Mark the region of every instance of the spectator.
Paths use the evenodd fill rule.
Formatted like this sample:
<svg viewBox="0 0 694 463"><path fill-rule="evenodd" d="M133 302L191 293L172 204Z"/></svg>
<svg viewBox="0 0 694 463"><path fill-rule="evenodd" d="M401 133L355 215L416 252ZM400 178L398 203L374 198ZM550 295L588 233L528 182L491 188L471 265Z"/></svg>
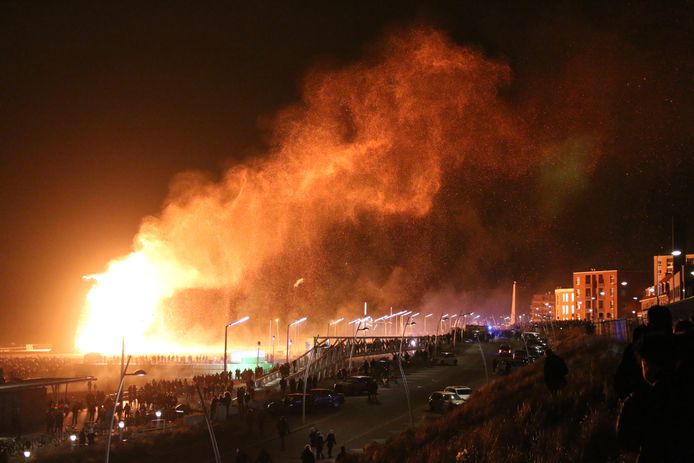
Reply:
<svg viewBox="0 0 694 463"><path fill-rule="evenodd" d="M550 392L554 392L566 386L566 376L568 373L568 369L563 359L555 354L550 348L545 351L544 376L545 383Z"/></svg>
<svg viewBox="0 0 694 463"><path fill-rule="evenodd" d="M336 463L345 461L347 456L347 454L346 450L344 446L341 446L340 452L336 455L335 461Z"/></svg>
<svg viewBox="0 0 694 463"><path fill-rule="evenodd" d="M271 457L267 451L263 448L262 448L259 453L255 461L255 463L272 463L272 461Z"/></svg>
<svg viewBox="0 0 694 463"><path fill-rule="evenodd" d="M614 381L614 387L619 399L624 400L632 393L637 390L643 388L646 384L642 375L640 361L637 357L636 350L636 345L646 332L648 328L644 325L640 325L635 328L633 332L632 341L624 350L620 364L618 366Z"/></svg>
<svg viewBox="0 0 694 463"><path fill-rule="evenodd" d="M310 445L306 444L300 456L301 460L301 463L315 463L316 460L314 455L311 449Z"/></svg>
<svg viewBox="0 0 694 463"><path fill-rule="evenodd" d="M332 450L333 448L337 443L335 435L334 430L330 430L326 438L326 443L328 451L328 458L332 458Z"/></svg>
<svg viewBox="0 0 694 463"><path fill-rule="evenodd" d="M639 452L639 462L694 462L694 448L691 444L691 437L694 433L694 406L691 399L691 392L694 388L691 373L688 369L678 369L676 360L677 356L675 349L676 345L674 337L665 331L657 331L645 335L637 347L641 361L643 377L647 384L645 388L635 391L625 400L617 421L617 434L619 443L625 450Z"/></svg>
<svg viewBox="0 0 694 463"><path fill-rule="evenodd" d="M281 444L281 450L285 450L285 440L286 436L290 431L288 422L284 416L281 416L277 424L277 429Z"/></svg>

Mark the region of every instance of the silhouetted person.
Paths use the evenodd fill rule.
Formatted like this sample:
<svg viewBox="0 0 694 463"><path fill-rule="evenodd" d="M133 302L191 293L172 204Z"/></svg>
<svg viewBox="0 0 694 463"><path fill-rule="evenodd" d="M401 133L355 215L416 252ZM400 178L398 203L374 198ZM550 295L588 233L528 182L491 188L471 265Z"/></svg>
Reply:
<svg viewBox="0 0 694 463"><path fill-rule="evenodd" d="M631 343L624 350L621 361L617 369L614 380L614 385L615 391L619 399L624 400L633 392L646 386L646 382L644 381L641 369L640 361L637 356L636 349L636 344L640 341L647 331L646 325L639 325L634 329Z"/></svg>
<svg viewBox="0 0 694 463"><path fill-rule="evenodd" d="M238 448L237 448L234 462L237 463L251 463L249 455L242 450Z"/></svg>
<svg viewBox="0 0 694 463"><path fill-rule="evenodd" d="M336 455L335 461L336 463L344 461L346 458L347 454L346 450L344 446L341 446L340 452Z"/></svg>
<svg viewBox="0 0 694 463"><path fill-rule="evenodd" d="M694 462L694 446L691 441L694 434L694 405L691 400L694 387L690 374L676 368L675 337L663 331L646 334L638 345L637 350L641 360L643 378L647 383L646 387L633 393L625 401L617 421L617 435L619 443L625 450L639 452L639 462Z"/></svg>
<svg viewBox="0 0 694 463"><path fill-rule="evenodd" d="M648 332L651 333L659 332L665 334L672 334L672 316L670 310L664 306L657 305L649 308L647 313L648 327Z"/></svg>
<svg viewBox="0 0 694 463"><path fill-rule="evenodd" d="M311 449L310 445L306 444L300 456L301 460L302 463L315 463L316 460L314 455Z"/></svg>
<svg viewBox="0 0 694 463"><path fill-rule="evenodd" d="M264 449L261 449L255 461L255 463L272 463L272 459L269 453L263 448Z"/></svg>
<svg viewBox="0 0 694 463"><path fill-rule="evenodd" d="M568 369L564 360L555 354L550 348L545 351L544 375L544 379L547 387L552 393L566 386L566 376L568 373Z"/></svg>
<svg viewBox="0 0 694 463"><path fill-rule="evenodd" d="M333 448L337 443L334 431L332 430L331 429L326 437L326 441L325 441L328 451L328 458L332 458L332 450Z"/></svg>
<svg viewBox="0 0 694 463"><path fill-rule="evenodd" d="M285 448L285 440L286 436L289 432L289 425L285 417L283 415L279 420L277 424L277 429L281 444L281 449L284 450Z"/></svg>

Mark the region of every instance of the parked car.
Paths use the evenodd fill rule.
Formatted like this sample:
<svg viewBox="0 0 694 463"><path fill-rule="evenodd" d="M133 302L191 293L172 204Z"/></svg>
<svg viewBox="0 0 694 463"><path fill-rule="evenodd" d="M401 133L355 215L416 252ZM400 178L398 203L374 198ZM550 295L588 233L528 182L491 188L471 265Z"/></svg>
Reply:
<svg viewBox="0 0 694 463"><path fill-rule="evenodd" d="M543 356L545 351L544 347L537 345L530 346L530 344L527 349L528 349L528 354L531 360L536 360Z"/></svg>
<svg viewBox="0 0 694 463"><path fill-rule="evenodd" d="M372 384L376 384L376 381L370 376L351 376L342 381L334 384L333 389L336 393L341 393L345 395L362 395L367 394Z"/></svg>
<svg viewBox="0 0 694 463"><path fill-rule="evenodd" d="M274 415L293 414L302 414L304 397L306 400L306 412L309 413L313 410L313 397L311 394L295 393L291 393L286 395L284 399L270 402L267 406L268 412Z"/></svg>
<svg viewBox="0 0 694 463"><path fill-rule="evenodd" d="M321 388L313 388L309 392L313 399L313 406L317 408L340 408L344 403L344 394L335 392L329 389Z"/></svg>
<svg viewBox="0 0 694 463"><path fill-rule="evenodd" d="M519 364L525 364L529 363L529 357L528 353L524 350L515 350L513 354L513 361Z"/></svg>
<svg viewBox="0 0 694 463"><path fill-rule="evenodd" d="M455 393L443 391L435 391L429 397L428 402L430 410L436 412L444 412L464 403L463 399Z"/></svg>
<svg viewBox="0 0 694 463"><path fill-rule="evenodd" d="M467 386L447 386L444 390L444 392L452 392L458 395L463 401L467 401L472 393L472 389Z"/></svg>
<svg viewBox="0 0 694 463"><path fill-rule="evenodd" d="M513 350L511 346L507 344L501 344L499 347L497 354L498 357L502 357L513 358L513 353L512 355Z"/></svg>
<svg viewBox="0 0 694 463"><path fill-rule="evenodd" d="M454 353L450 352L441 352L438 357L432 358L432 364L437 365L445 365L456 366L458 362L456 357Z"/></svg>

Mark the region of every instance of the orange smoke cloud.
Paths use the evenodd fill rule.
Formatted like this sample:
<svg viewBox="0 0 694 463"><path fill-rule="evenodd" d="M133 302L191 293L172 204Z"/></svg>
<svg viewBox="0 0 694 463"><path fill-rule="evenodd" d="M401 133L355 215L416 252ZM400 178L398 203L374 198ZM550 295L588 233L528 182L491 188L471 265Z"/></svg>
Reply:
<svg viewBox="0 0 694 463"><path fill-rule="evenodd" d="M309 291L322 307L305 307L310 316L330 317L345 300L344 293L379 284L352 280L349 272L326 276L334 266L322 245L339 246L346 228L358 224L364 214L384 220L416 221L429 215L447 173L473 168L480 177L523 171L530 155L521 126L497 94L510 80L510 69L505 64L487 59L480 52L456 45L438 31L420 27L387 39L376 55L343 68L313 71L305 80L302 103L278 114L269 155L227 171L218 182L201 173L183 173L175 179L161 216L145 219L135 239L133 253L111 263L103 274L97 275L84 307L75 343L81 351L117 352L123 334L134 352L183 350L216 343L230 314L267 314L267 320L285 310L298 309L294 293ZM307 281L294 287L294 283L305 276Z"/></svg>

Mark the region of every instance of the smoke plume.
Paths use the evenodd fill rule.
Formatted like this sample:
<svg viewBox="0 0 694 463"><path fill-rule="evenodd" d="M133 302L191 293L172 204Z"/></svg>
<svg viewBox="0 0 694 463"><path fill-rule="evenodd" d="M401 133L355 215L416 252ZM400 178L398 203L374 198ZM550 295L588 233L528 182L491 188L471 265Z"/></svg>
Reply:
<svg viewBox="0 0 694 463"><path fill-rule="evenodd" d="M415 308L442 288L448 294L462 294L479 283L477 275L507 258L514 242L536 238L514 236L513 223L528 224L527 207L520 201L514 204L514 191L521 190L527 170L545 161L549 152L535 146L522 119L499 94L512 80L509 65L485 57L479 50L457 45L437 30L419 27L390 36L365 59L337 69L323 67L310 72L304 80L302 103L285 109L275 119L269 153L232 168L216 180L201 172L185 172L175 178L161 215L145 219L134 241L134 252L111 263L105 273L93 276L95 283L85 305L76 345L83 350L119 350L121 332L137 350L147 351L219 344L225 324L247 314L251 321L234 329L236 340L266 339L273 319L280 318L279 327L299 316L309 316L307 334L325 333L328 320L341 314L358 317L365 300L374 312L393 306ZM505 224L494 223L490 212L502 206L518 212L504 215ZM442 311L456 312L464 307L440 307ZM121 315L113 325L113 310Z"/></svg>

